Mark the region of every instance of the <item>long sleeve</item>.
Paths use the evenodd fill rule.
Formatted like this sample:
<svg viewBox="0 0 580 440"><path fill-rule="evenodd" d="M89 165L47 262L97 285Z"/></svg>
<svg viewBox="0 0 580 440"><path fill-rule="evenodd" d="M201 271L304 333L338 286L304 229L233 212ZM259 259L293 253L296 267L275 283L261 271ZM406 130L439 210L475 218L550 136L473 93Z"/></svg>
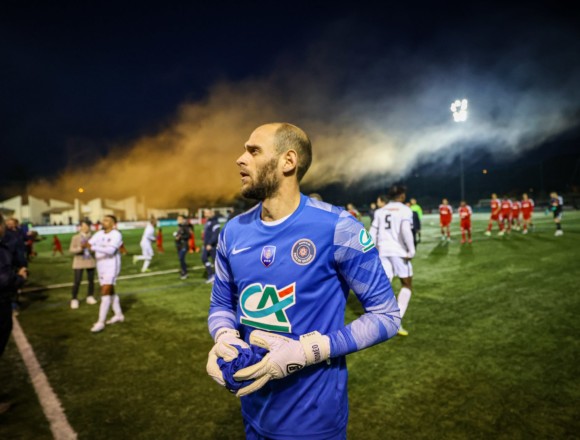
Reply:
<svg viewBox="0 0 580 440"><path fill-rule="evenodd" d="M117 231L113 230L107 235L111 234L110 239L106 244L99 243L96 239L96 235L92 237L89 241L91 245L91 249L97 253L103 254L108 256L112 256L118 253L119 249L122 244L122 238L121 234Z"/></svg>
<svg viewBox="0 0 580 440"><path fill-rule="evenodd" d="M408 258L413 258L416 252L414 243L413 234L411 227L411 222L404 221L401 226L402 237L408 252Z"/></svg>
<svg viewBox="0 0 580 440"><path fill-rule="evenodd" d="M341 216L336 227L334 244L335 248L334 255L338 270L363 306L365 313L357 319L339 330L329 333L332 357L342 356L374 345L395 336L400 325L400 312L389 281L381 264L376 248L362 245L367 241L362 239L366 232L361 224L352 217L347 214Z"/></svg>
<svg viewBox="0 0 580 440"><path fill-rule="evenodd" d="M229 328L236 329L237 292L237 288L233 280L233 276L228 262L226 256L227 249L225 236L226 228L219 235L215 264L216 273L211 295L208 322L209 331L213 339L218 329L223 328Z"/></svg>
<svg viewBox="0 0 580 440"><path fill-rule="evenodd" d="M72 254L76 255L82 253L81 243L81 239L79 235L76 235L72 237L71 242L69 248L69 252Z"/></svg>

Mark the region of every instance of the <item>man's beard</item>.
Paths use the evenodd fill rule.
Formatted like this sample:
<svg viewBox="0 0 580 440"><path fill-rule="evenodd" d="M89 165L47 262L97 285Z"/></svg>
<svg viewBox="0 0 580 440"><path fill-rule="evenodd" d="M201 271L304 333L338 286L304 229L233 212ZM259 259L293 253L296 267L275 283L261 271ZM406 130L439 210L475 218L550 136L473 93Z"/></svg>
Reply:
<svg viewBox="0 0 580 440"><path fill-rule="evenodd" d="M274 158L260 169L257 174L255 183L251 186L242 189L242 196L246 198L262 201L268 198L270 198L277 194L280 185L280 181L276 175L276 170L278 159Z"/></svg>

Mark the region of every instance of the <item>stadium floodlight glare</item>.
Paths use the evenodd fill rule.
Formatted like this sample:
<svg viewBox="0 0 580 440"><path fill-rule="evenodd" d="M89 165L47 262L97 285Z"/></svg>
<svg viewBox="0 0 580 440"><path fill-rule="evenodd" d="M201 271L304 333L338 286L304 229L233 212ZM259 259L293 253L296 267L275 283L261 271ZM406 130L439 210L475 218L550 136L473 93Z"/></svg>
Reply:
<svg viewBox="0 0 580 440"><path fill-rule="evenodd" d="M468 109L468 99L463 99L461 100L455 100L451 105L450 109L452 113L455 122L466 122L468 114L467 108Z"/></svg>
<svg viewBox="0 0 580 440"><path fill-rule="evenodd" d="M460 100L458 99L452 102L450 109L452 113L455 122L466 122L468 115L468 100L464 98L465 99ZM461 200L465 200L465 187L464 180L463 157L463 149L460 145L460 170Z"/></svg>

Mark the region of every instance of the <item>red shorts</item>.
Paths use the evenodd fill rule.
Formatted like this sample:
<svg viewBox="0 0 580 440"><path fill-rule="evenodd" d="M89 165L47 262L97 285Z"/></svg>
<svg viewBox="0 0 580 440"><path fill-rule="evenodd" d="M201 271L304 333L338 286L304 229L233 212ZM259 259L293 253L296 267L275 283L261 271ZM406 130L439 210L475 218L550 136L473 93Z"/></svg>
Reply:
<svg viewBox="0 0 580 440"><path fill-rule="evenodd" d="M467 230L471 229L471 221L463 221L463 219L460 223L460 228L463 229Z"/></svg>
<svg viewBox="0 0 580 440"><path fill-rule="evenodd" d="M451 222L451 218L440 218L440 223L441 227L445 227L449 226Z"/></svg>
<svg viewBox="0 0 580 440"><path fill-rule="evenodd" d="M509 213L503 213L503 211L500 215L501 219L503 220L507 220L511 219L511 212Z"/></svg>
<svg viewBox="0 0 580 440"><path fill-rule="evenodd" d="M532 215L532 213L531 212L527 213L528 212L522 212L523 219L526 220L530 220Z"/></svg>
<svg viewBox="0 0 580 440"><path fill-rule="evenodd" d="M498 221L500 220L500 216L499 214L495 215L491 214L490 219L490 221Z"/></svg>

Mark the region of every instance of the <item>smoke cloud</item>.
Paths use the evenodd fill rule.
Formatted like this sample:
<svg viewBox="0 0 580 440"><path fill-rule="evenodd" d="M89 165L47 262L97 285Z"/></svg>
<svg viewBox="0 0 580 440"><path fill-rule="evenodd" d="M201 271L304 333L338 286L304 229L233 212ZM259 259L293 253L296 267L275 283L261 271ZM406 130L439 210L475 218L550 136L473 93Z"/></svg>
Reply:
<svg viewBox="0 0 580 440"><path fill-rule="evenodd" d="M457 156L460 145L467 157L475 150L485 150L496 156L515 157L576 126L580 107L580 63L577 48L561 41L578 41L578 32L571 29L546 30L532 39L527 35L515 35L500 48L496 38L482 39L477 48L452 43L452 36L444 35L420 50L404 50L399 47L385 48L369 39L364 47L350 43L344 35L348 25L342 22L300 56L282 56L269 75L236 82L221 82L210 89L204 101L184 103L177 111L172 123L126 145L112 146L111 153L82 168L70 166L57 180L37 182L29 192L46 197L74 194L79 186L86 189L85 197L121 198L131 195L144 196L150 206L169 207L191 201L207 203L235 198L239 192L239 178L234 160L243 152L243 145L254 128L266 122L287 121L302 127L313 140L314 162L303 183L312 191L332 183L351 185L372 180L377 182L401 179L419 165L434 162L444 170ZM453 123L449 106L457 98L469 98L469 119L464 123Z"/></svg>

